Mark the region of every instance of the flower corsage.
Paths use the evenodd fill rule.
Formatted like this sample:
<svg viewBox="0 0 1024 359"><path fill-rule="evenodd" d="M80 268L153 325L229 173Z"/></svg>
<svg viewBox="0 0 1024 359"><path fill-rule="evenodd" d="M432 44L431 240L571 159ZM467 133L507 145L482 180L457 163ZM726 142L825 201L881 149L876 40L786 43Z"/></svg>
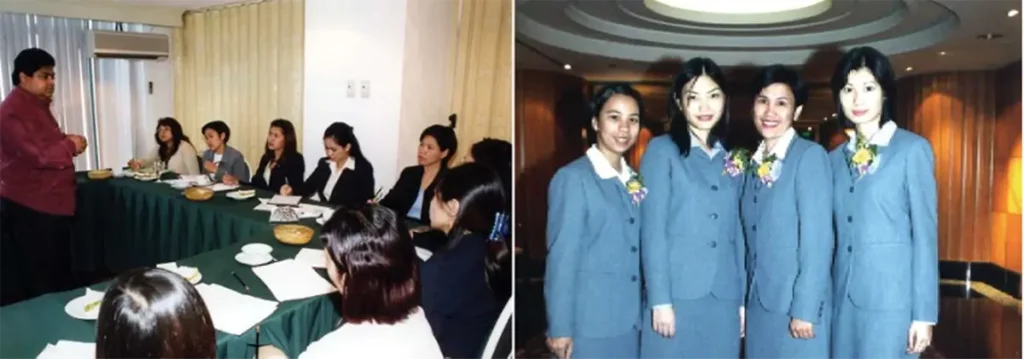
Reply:
<svg viewBox="0 0 1024 359"><path fill-rule="evenodd" d="M781 173L781 164L776 155L773 153L761 160L760 164L757 166L755 174L766 187L771 188L773 184L778 178Z"/></svg>
<svg viewBox="0 0 1024 359"><path fill-rule="evenodd" d="M627 181L626 186L627 191L630 196L632 201L634 205L639 205L641 201L645 198L648 191L646 187L644 186L642 178L638 173L634 173L632 177Z"/></svg>
<svg viewBox="0 0 1024 359"><path fill-rule="evenodd" d="M748 150L744 149L737 149L730 152L725 161L723 173L728 175L731 177L736 177L742 175L748 171L748 165L750 161L750 154Z"/></svg>

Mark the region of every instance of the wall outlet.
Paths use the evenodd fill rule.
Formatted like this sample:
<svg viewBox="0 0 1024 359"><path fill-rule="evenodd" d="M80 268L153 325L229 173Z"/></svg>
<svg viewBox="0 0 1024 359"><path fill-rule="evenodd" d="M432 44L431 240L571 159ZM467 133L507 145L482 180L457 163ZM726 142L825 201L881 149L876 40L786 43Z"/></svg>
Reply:
<svg viewBox="0 0 1024 359"><path fill-rule="evenodd" d="M361 97L364 98L369 98L370 96L370 81L364 79L361 83Z"/></svg>
<svg viewBox="0 0 1024 359"><path fill-rule="evenodd" d="M355 80L349 80L347 83L346 96L349 98L355 98L356 96L356 84Z"/></svg>

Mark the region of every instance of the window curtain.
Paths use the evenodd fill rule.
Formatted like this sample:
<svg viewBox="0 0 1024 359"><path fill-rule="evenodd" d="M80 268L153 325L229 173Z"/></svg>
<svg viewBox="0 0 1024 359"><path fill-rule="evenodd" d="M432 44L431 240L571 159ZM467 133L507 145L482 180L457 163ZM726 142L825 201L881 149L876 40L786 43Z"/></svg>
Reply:
<svg viewBox="0 0 1024 359"><path fill-rule="evenodd" d="M87 152L75 158L76 170L122 167L131 158L154 146L153 133L157 118L147 118L146 78L148 66L140 60L106 59L93 59L87 45L88 33L93 30L116 30L116 23L13 13L0 13L0 32L5 40L0 45L0 99L7 96L14 88L11 77L15 56L24 49L35 47L45 50L56 59L56 88L51 109L63 132L84 135L90 144ZM140 32L165 31L169 30L138 24L124 24L121 30Z"/></svg>
<svg viewBox="0 0 1024 359"><path fill-rule="evenodd" d="M459 116L456 130L460 144L457 158L462 159L473 143L488 137L511 141L512 101L511 86L512 64L512 0L463 1L457 7L459 21L456 46L452 111Z"/></svg>
<svg viewBox="0 0 1024 359"><path fill-rule="evenodd" d="M278 118L289 119L295 126L300 147L302 143L304 31L304 2L300 0L272 0L253 4L233 5L185 14L183 27L175 30L175 97L174 112L183 125L186 134L196 140L198 150L203 151L201 128L207 122L221 120L228 124L231 130L230 145L243 153L254 172L263 153L270 122Z"/></svg>

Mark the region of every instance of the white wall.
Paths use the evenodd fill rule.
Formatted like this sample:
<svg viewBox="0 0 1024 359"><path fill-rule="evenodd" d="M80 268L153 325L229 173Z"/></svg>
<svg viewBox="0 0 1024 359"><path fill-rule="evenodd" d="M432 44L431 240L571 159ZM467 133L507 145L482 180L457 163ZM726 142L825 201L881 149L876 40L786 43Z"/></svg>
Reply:
<svg viewBox="0 0 1024 359"><path fill-rule="evenodd" d="M303 151L307 164L307 175L312 172L318 159L324 156L322 136L327 126L336 121L343 121L353 126L368 160L374 165L376 185L387 191L394 184L402 167L415 162L415 149L419 132L429 124L446 122L448 85L445 81L449 39L448 26L454 31L454 0L428 1L385 0L361 1L306 0L305 39ZM364 99L360 88L363 81L370 83L370 96ZM355 98L348 97L347 86L351 80L356 84Z"/></svg>
<svg viewBox="0 0 1024 359"><path fill-rule="evenodd" d="M405 59L403 73L402 102L398 150L399 154L398 163L399 168L416 164L416 153L420 134L426 127L436 124L448 125L447 119L451 109L451 96L454 62L453 49L456 45L457 15L458 0L413 0L408 3L405 46Z"/></svg>

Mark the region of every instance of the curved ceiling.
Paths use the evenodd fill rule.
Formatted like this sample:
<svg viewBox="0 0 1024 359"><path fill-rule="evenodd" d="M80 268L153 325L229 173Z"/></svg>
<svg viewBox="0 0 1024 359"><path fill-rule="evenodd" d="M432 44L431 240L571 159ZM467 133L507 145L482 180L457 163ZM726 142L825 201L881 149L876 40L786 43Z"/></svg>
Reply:
<svg viewBox="0 0 1024 359"><path fill-rule="evenodd" d="M901 0L788 0L775 3L791 7L774 9L748 4L745 11L737 12L721 7L708 7L711 2L694 0L613 0L591 1L549 0L518 0L516 4L517 66L533 68L529 56L546 57L547 66L557 68L556 62L571 64L574 71L588 78L643 76L656 63L678 61L697 56L710 57L724 67L760 66L769 64L804 65L818 58L836 59L841 52L856 46L872 46L889 55L900 68L911 66L918 72L988 68L1020 59L1020 17L1007 18L1007 10L1021 6L1019 1ZM977 40L976 35L990 32L1001 33L1005 37L995 40ZM718 0L718 4L741 5L752 0ZM521 51L527 59L519 61Z"/></svg>

